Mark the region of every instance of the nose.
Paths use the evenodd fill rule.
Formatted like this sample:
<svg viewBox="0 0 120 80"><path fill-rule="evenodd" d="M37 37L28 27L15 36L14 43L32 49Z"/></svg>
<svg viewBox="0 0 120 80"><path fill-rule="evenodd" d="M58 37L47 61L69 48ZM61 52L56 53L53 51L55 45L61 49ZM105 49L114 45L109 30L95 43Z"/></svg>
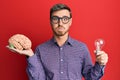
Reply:
<svg viewBox="0 0 120 80"><path fill-rule="evenodd" d="M59 19L58 24L58 25L62 25L63 24L61 19Z"/></svg>

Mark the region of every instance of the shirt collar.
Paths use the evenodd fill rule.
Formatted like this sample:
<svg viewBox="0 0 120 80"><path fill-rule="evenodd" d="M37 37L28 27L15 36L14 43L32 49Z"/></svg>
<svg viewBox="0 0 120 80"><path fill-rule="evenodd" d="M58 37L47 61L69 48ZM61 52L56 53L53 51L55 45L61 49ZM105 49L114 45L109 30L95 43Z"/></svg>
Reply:
<svg viewBox="0 0 120 80"><path fill-rule="evenodd" d="M69 45L73 46L73 40L69 35L68 38L65 44L69 44ZM53 41L56 45L57 43L56 41L53 36L51 40L52 40L52 43Z"/></svg>
<svg viewBox="0 0 120 80"><path fill-rule="evenodd" d="M68 38L67 43L72 46L73 46L73 40L69 35Z"/></svg>

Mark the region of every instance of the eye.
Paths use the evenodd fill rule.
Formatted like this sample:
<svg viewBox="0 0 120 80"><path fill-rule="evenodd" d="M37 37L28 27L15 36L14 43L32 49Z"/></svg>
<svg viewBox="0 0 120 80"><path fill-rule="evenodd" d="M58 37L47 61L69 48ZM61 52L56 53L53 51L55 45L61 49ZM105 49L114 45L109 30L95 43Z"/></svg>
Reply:
<svg viewBox="0 0 120 80"><path fill-rule="evenodd" d="M64 22L65 21L69 19L66 17L63 18Z"/></svg>
<svg viewBox="0 0 120 80"><path fill-rule="evenodd" d="M51 22L55 24L57 24L59 20L59 17L55 16L52 16L51 18Z"/></svg>
<svg viewBox="0 0 120 80"><path fill-rule="evenodd" d="M58 17L54 16L52 18L53 21L57 21L58 19Z"/></svg>
<svg viewBox="0 0 120 80"><path fill-rule="evenodd" d="M68 21L69 19L69 17L65 16L62 18L64 22Z"/></svg>

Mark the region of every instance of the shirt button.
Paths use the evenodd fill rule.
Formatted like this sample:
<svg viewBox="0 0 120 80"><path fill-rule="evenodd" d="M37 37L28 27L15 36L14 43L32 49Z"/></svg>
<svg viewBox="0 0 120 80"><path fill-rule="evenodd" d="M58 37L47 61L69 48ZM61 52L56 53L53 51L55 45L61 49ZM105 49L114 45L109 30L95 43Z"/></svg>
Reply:
<svg viewBox="0 0 120 80"><path fill-rule="evenodd" d="M63 72L60 73L63 74Z"/></svg>
<svg viewBox="0 0 120 80"><path fill-rule="evenodd" d="M63 59L59 60L62 61L63 61Z"/></svg>
<svg viewBox="0 0 120 80"><path fill-rule="evenodd" d="M60 48L61 51L63 48Z"/></svg>

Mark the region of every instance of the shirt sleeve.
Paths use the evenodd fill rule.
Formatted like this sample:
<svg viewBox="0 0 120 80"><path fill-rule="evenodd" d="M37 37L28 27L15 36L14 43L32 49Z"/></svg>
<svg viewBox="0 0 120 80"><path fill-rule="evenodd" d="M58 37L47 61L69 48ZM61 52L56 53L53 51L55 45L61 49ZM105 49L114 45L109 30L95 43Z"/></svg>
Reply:
<svg viewBox="0 0 120 80"><path fill-rule="evenodd" d="M28 58L27 59L28 67L27 68L27 72L29 79L30 80L45 80L45 74L41 61L39 54L38 56L39 52L36 48L35 54L32 56Z"/></svg>
<svg viewBox="0 0 120 80"><path fill-rule="evenodd" d="M89 51L88 51L87 47L83 48L85 49L84 52L85 56L84 54L84 61L82 71L83 77L84 75L85 80L101 80L99 79L103 76L104 72L104 66L100 66L99 63L96 62L94 66L92 63L92 62Z"/></svg>

